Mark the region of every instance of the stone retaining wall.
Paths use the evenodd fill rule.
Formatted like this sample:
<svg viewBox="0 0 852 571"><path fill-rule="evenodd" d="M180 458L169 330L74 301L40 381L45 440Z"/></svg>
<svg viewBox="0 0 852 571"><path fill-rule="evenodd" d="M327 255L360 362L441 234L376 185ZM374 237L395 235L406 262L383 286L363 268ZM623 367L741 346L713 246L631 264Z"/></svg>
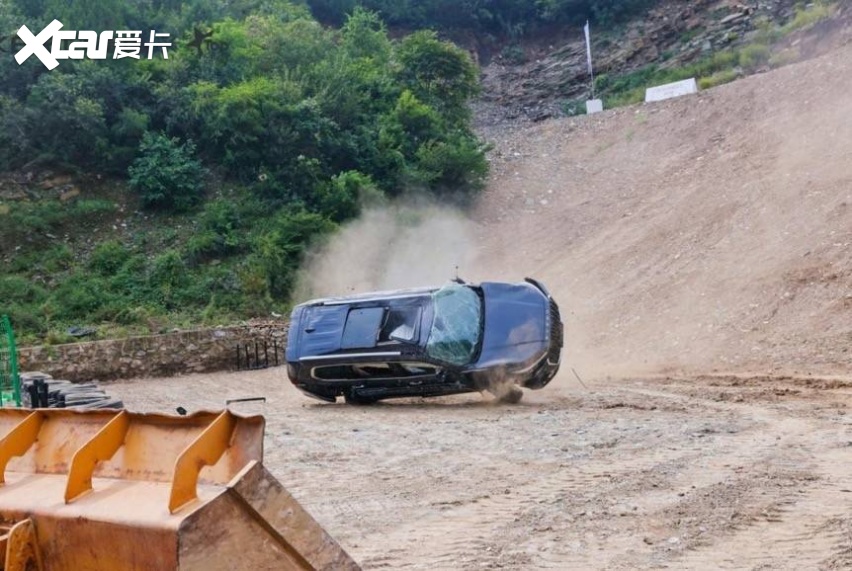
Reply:
<svg viewBox="0 0 852 571"><path fill-rule="evenodd" d="M19 370L24 371L42 371L56 378L77 381L97 380L102 381L141 377L157 377L237 369L237 346L250 345L253 359L254 341L260 344L260 357L263 361L263 340L267 342L270 367L276 360L272 349L277 345L279 363L283 364L287 335L287 324L283 322L264 323L222 328L175 332L167 334L47 346L24 347L18 349Z"/></svg>

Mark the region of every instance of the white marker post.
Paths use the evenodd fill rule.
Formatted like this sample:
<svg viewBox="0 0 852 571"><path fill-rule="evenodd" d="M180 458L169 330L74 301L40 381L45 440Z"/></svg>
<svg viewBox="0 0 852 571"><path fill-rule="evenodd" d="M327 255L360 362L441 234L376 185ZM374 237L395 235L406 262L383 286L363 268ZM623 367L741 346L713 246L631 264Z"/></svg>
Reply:
<svg viewBox="0 0 852 571"><path fill-rule="evenodd" d="M592 99L586 101L586 110L587 114L591 114L603 111L602 100L595 98L595 84L592 59L590 35L590 27L588 19L584 27L584 32L587 50L587 63L591 81L591 89Z"/></svg>

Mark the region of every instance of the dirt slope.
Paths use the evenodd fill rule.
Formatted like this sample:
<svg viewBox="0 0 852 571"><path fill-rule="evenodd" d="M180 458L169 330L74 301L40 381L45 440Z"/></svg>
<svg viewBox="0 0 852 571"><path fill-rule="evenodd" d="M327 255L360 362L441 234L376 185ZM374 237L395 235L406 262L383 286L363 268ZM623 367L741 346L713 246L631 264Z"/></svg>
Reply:
<svg viewBox="0 0 852 571"><path fill-rule="evenodd" d="M549 285L565 310L567 333L566 363L589 375L667 369L818 373L849 372L852 336L852 49L848 46L823 57L730 84L693 96L656 104L609 111L597 116L552 120L512 132L492 131L494 177L475 215L481 225L479 263L474 278L539 276Z"/></svg>

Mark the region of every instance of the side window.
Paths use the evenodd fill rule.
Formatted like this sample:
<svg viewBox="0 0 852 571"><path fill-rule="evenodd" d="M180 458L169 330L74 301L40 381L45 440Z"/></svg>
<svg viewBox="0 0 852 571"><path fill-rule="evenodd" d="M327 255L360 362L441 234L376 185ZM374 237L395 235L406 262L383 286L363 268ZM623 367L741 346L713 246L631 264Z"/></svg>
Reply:
<svg viewBox="0 0 852 571"><path fill-rule="evenodd" d="M354 349L375 347L377 340L377 336L380 327L385 317L385 308L361 308L349 310L343 334L341 345L342 349Z"/></svg>
<svg viewBox="0 0 852 571"><path fill-rule="evenodd" d="M396 307L389 310L379 335L379 342L404 341L409 342L415 340L420 319L421 313L421 308L416 306L409 307Z"/></svg>

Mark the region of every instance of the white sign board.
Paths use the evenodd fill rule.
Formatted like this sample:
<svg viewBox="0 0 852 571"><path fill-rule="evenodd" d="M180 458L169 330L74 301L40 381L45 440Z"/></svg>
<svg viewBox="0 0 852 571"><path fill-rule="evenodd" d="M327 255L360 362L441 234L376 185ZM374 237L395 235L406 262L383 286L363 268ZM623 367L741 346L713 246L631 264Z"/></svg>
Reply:
<svg viewBox="0 0 852 571"><path fill-rule="evenodd" d="M586 100L586 113L591 114L598 113L603 111L603 104L601 99L595 99L591 100Z"/></svg>
<svg viewBox="0 0 852 571"><path fill-rule="evenodd" d="M649 88L646 91L645 103L655 102L685 95L694 94L698 92L698 87L695 78L676 82L655 87Z"/></svg>

